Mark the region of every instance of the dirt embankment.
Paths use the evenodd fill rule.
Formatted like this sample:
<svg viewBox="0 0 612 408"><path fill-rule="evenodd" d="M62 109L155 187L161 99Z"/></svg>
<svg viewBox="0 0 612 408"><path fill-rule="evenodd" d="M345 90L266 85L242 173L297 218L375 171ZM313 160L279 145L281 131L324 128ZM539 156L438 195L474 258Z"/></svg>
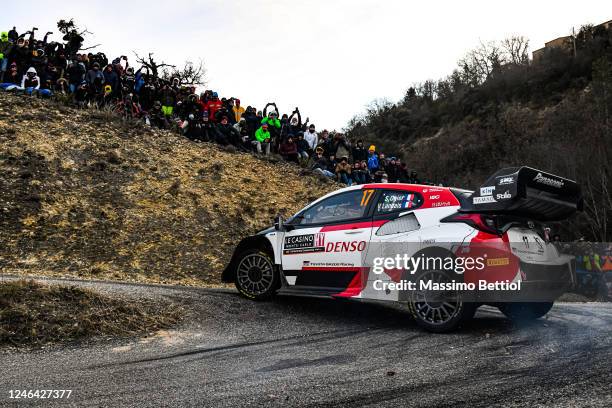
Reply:
<svg viewBox="0 0 612 408"><path fill-rule="evenodd" d="M27 347L34 347L52 343L75 341L97 336L111 336L118 337L149 333L172 326L181 320L183 313L181 306L152 300L136 299L126 299L99 294L91 290L72 286L46 285L31 281L16 281L0 282L0 346Z"/></svg>
<svg viewBox="0 0 612 408"><path fill-rule="evenodd" d="M307 203L338 186L302 173L298 167L284 163L261 160L250 155L225 151L214 145L193 143L173 133L147 128L137 123L125 122L107 113L75 110L56 103L0 93L0 271L6 273L88 277L92 278L188 284L218 284L221 270L239 239L269 225L273 216L280 212L289 215Z"/></svg>

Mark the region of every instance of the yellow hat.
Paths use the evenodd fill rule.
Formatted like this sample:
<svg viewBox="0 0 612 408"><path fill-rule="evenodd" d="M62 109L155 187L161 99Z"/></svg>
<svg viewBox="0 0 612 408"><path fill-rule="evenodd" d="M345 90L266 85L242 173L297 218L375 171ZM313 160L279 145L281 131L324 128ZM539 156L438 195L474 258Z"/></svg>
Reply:
<svg viewBox="0 0 612 408"><path fill-rule="evenodd" d="M370 151L375 151L376 149L375 150L375 145L370 145L369 149L367 150Z"/></svg>

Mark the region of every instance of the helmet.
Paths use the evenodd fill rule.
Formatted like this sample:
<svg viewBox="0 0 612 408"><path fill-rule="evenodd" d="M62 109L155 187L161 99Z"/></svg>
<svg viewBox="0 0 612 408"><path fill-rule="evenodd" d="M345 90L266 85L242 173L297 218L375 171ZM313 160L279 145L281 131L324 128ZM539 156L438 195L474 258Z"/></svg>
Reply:
<svg viewBox="0 0 612 408"><path fill-rule="evenodd" d="M32 75L33 76L37 74L36 69L34 67L30 67L27 71L28 76L29 75Z"/></svg>

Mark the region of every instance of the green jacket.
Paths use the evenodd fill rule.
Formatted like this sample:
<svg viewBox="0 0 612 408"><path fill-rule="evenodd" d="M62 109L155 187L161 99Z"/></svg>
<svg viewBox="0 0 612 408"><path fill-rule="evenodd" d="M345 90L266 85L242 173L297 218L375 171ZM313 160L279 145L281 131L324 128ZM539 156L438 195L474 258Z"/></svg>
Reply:
<svg viewBox="0 0 612 408"><path fill-rule="evenodd" d="M255 137L257 141L262 142L266 141L264 140L270 138L270 132L266 130L264 131L263 127L260 127L255 133Z"/></svg>
<svg viewBox="0 0 612 408"><path fill-rule="evenodd" d="M281 128L281 123L279 119L272 119L268 117L264 118L261 122L262 124L266 123L270 126L273 126L277 128Z"/></svg>
<svg viewBox="0 0 612 408"><path fill-rule="evenodd" d="M592 255L585 255L583 256L584 268L588 271L592 271L596 270L601 272L601 268L600 257L597 253Z"/></svg>
<svg viewBox="0 0 612 408"><path fill-rule="evenodd" d="M1 53L0 59L5 58L7 58L10 51L12 47L12 43L8 41L8 37L7 32L2 32L0 35L0 55Z"/></svg>

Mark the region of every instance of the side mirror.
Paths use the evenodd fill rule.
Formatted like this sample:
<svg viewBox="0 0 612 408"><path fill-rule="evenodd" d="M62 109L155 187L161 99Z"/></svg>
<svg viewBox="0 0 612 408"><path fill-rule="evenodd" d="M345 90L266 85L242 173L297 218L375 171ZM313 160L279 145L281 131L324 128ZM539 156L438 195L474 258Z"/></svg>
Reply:
<svg viewBox="0 0 612 408"><path fill-rule="evenodd" d="M284 224L283 219L281 215L279 215L275 217L274 222L274 226L275 230L280 231L282 231L284 226Z"/></svg>

